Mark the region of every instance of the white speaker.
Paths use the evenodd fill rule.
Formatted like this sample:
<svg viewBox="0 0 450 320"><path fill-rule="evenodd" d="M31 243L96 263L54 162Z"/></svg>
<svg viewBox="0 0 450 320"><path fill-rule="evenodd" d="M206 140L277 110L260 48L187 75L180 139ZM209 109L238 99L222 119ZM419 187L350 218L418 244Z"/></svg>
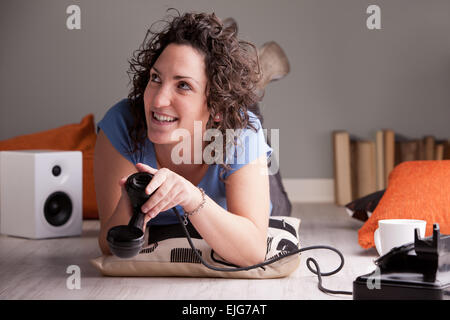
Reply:
<svg viewBox="0 0 450 320"><path fill-rule="evenodd" d="M81 235L82 229L82 153L78 151L27 150L23 151L0 151L0 233L15 236L35 239L64 237Z"/></svg>

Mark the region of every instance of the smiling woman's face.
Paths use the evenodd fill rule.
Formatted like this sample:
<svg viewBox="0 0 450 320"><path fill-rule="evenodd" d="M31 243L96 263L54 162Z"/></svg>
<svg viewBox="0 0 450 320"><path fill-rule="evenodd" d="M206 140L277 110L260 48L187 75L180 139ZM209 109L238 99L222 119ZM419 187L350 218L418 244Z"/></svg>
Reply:
<svg viewBox="0 0 450 320"><path fill-rule="evenodd" d="M187 129L193 137L194 121L202 121L203 133L210 115L207 107L206 94L207 78L205 70L204 56L195 49L188 45L170 44L163 51L156 61L150 72L150 79L144 93L144 100L146 120L148 129L148 138L155 144L172 144L180 141L172 139L172 132L176 129Z"/></svg>

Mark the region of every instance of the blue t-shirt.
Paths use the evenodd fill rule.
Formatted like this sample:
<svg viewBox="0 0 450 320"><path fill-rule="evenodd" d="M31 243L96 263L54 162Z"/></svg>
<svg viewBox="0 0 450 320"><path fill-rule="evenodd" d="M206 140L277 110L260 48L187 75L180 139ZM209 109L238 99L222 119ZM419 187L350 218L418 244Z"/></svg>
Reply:
<svg viewBox="0 0 450 320"><path fill-rule="evenodd" d="M238 139L238 146L232 149L231 156L227 158L226 162L232 168L223 172L224 169L218 164L211 164L203 178L197 186L203 188L207 195L223 208L227 209L225 188L225 184L219 179L221 173L224 180L231 174L264 154L269 158L273 150L266 142L260 121L252 112L248 111L250 121L257 131L250 129L245 129L241 131ZM118 152L129 161L135 165L139 163L147 164L153 168L157 168L154 146L152 142L147 138L141 151L132 153L132 141L129 135L129 129L132 125L134 120L129 105L128 99L123 99L109 109L103 118L97 125L97 132L101 129ZM171 209L160 213L154 218L150 220L150 224L161 225L178 223L178 220ZM181 206L177 206L179 213L185 214ZM270 213L272 210L272 205L270 202Z"/></svg>

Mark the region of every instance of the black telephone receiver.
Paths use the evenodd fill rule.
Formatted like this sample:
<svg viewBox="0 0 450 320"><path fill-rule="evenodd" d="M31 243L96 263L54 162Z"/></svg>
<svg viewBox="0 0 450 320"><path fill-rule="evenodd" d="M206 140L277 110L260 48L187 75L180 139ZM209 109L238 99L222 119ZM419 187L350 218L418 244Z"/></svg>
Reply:
<svg viewBox="0 0 450 320"><path fill-rule="evenodd" d="M132 207L133 214L128 224L113 227L108 231L107 240L110 250L113 254L121 258L131 258L139 253L144 243L144 236L143 227L145 215L141 212L141 207L151 195L145 194L145 189L153 177L152 174L144 172L138 172L129 176L125 184L125 188L129 197Z"/></svg>

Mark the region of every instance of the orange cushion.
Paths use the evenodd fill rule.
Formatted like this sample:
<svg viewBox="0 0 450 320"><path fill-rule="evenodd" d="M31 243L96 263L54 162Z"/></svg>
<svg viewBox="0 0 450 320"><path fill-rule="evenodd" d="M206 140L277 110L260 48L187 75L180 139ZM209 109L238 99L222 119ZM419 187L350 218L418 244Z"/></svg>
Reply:
<svg viewBox="0 0 450 320"><path fill-rule="evenodd" d="M42 149L56 150L82 151L83 165L83 218L88 219L97 219L98 215L93 174L93 163L94 149L96 141L96 133L93 113L85 116L79 124L71 124L41 132L19 136L6 140L0 141L0 151L11 150Z"/></svg>
<svg viewBox="0 0 450 320"><path fill-rule="evenodd" d="M401 163L389 174L388 185L385 193L371 216L358 232L360 246L367 249L374 246L374 232L378 227L378 220L399 218L400 219L419 219L427 221L426 231L425 235L428 236L432 235L433 223L439 223L441 234L450 234L450 160L442 160L438 161L409 161Z"/></svg>

